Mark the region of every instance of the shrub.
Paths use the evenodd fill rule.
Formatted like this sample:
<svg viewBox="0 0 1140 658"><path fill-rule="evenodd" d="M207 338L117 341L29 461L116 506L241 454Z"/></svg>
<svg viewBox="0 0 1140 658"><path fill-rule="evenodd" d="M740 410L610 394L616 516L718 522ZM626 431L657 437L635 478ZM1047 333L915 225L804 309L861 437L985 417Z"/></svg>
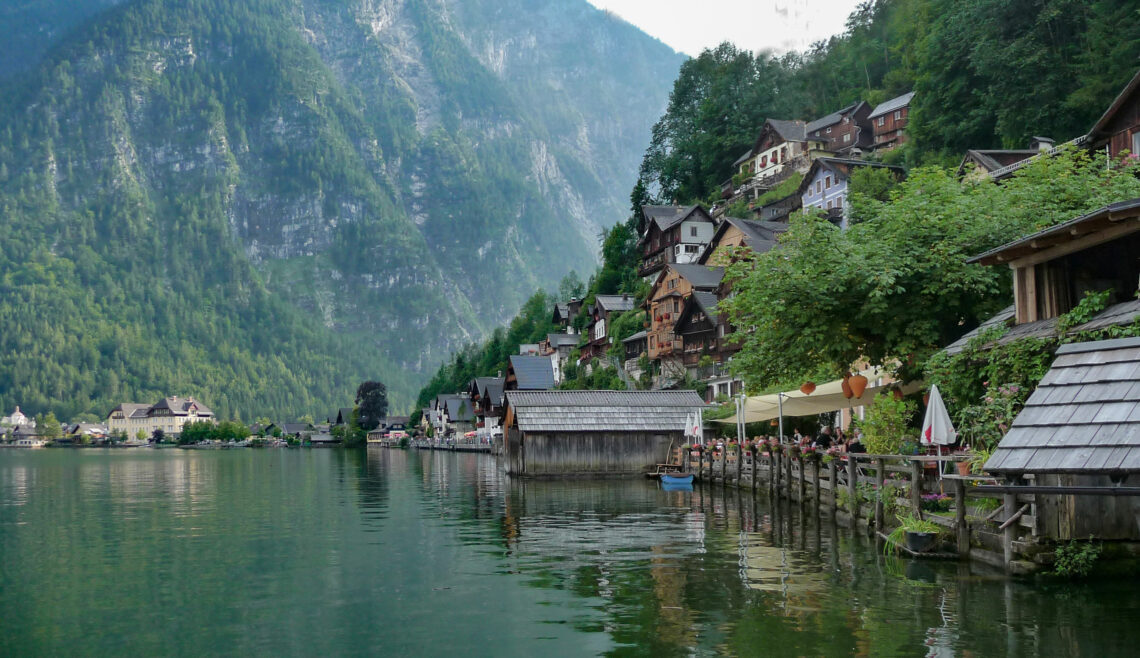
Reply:
<svg viewBox="0 0 1140 658"><path fill-rule="evenodd" d="M862 425L864 436L862 441L868 452L874 454L896 454L900 451L909 422L914 413L914 402L907 400L896 400L890 395L878 395L867 412Z"/></svg>
<svg viewBox="0 0 1140 658"><path fill-rule="evenodd" d="M1055 553L1055 560L1054 573L1061 576L1071 578L1082 578L1088 576L1096 562L1099 558L1103 548L1102 544L1093 541L1093 537L1090 536L1088 541L1083 542L1076 540L1063 544L1058 544Z"/></svg>

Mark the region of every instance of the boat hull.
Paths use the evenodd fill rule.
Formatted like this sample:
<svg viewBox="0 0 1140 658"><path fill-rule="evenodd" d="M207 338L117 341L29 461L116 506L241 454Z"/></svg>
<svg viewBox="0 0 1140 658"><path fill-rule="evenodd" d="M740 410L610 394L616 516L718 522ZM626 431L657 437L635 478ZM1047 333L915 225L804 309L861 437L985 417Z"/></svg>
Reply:
<svg viewBox="0 0 1140 658"><path fill-rule="evenodd" d="M692 484L694 477L692 474L661 474L660 477L661 481L666 484Z"/></svg>

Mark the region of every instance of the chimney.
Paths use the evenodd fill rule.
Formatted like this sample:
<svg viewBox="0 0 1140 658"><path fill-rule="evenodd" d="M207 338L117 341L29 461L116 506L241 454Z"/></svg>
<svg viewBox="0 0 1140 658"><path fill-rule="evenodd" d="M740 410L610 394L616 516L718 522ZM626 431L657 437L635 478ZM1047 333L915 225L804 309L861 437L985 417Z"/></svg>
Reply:
<svg viewBox="0 0 1140 658"><path fill-rule="evenodd" d="M1030 145L1030 149L1040 152L1046 152L1055 147L1055 141L1048 137L1033 136L1031 140Z"/></svg>

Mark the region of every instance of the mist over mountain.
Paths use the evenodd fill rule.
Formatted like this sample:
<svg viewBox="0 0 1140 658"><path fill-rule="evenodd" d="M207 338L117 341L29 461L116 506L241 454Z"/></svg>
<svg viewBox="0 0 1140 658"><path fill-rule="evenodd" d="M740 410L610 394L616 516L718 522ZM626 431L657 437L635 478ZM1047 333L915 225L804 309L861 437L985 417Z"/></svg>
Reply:
<svg viewBox="0 0 1140 658"><path fill-rule="evenodd" d="M659 42L582 1L524 0L142 0L109 8L106 0L31 2L0 14L3 24L21 28L0 52L6 99L0 107L0 206L7 229L0 237L0 349L13 356L0 364L0 406L102 415L114 402L178 394L199 395L223 415L304 414L344 405L362 377L386 380L399 409L449 352L507 318L535 288L551 286L571 268L589 272L595 264L599 231L628 215L627 189L683 57ZM37 63L26 63L38 50L12 44L50 42Z"/></svg>

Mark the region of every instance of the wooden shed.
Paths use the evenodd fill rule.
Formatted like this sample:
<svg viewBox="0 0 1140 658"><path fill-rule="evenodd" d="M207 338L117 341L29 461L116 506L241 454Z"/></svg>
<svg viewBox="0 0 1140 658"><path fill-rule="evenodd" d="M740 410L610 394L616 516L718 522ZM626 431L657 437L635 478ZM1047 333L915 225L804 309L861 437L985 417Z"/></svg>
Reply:
<svg viewBox="0 0 1140 658"><path fill-rule="evenodd" d="M506 395L504 456L508 474L528 476L608 476L641 474L652 466L665 460L671 448L684 444L684 431L687 417L705 405L695 391L507 391Z"/></svg>
<svg viewBox="0 0 1140 658"><path fill-rule="evenodd" d="M1062 345L1054 362L985 466L986 471L1023 485L1030 475L1035 485L1110 488L1137 484L1140 474L1140 337ZM1035 499L1038 534L1044 538L1061 540L1094 536L1100 539L1140 540L1140 499L1131 496L1038 494Z"/></svg>

